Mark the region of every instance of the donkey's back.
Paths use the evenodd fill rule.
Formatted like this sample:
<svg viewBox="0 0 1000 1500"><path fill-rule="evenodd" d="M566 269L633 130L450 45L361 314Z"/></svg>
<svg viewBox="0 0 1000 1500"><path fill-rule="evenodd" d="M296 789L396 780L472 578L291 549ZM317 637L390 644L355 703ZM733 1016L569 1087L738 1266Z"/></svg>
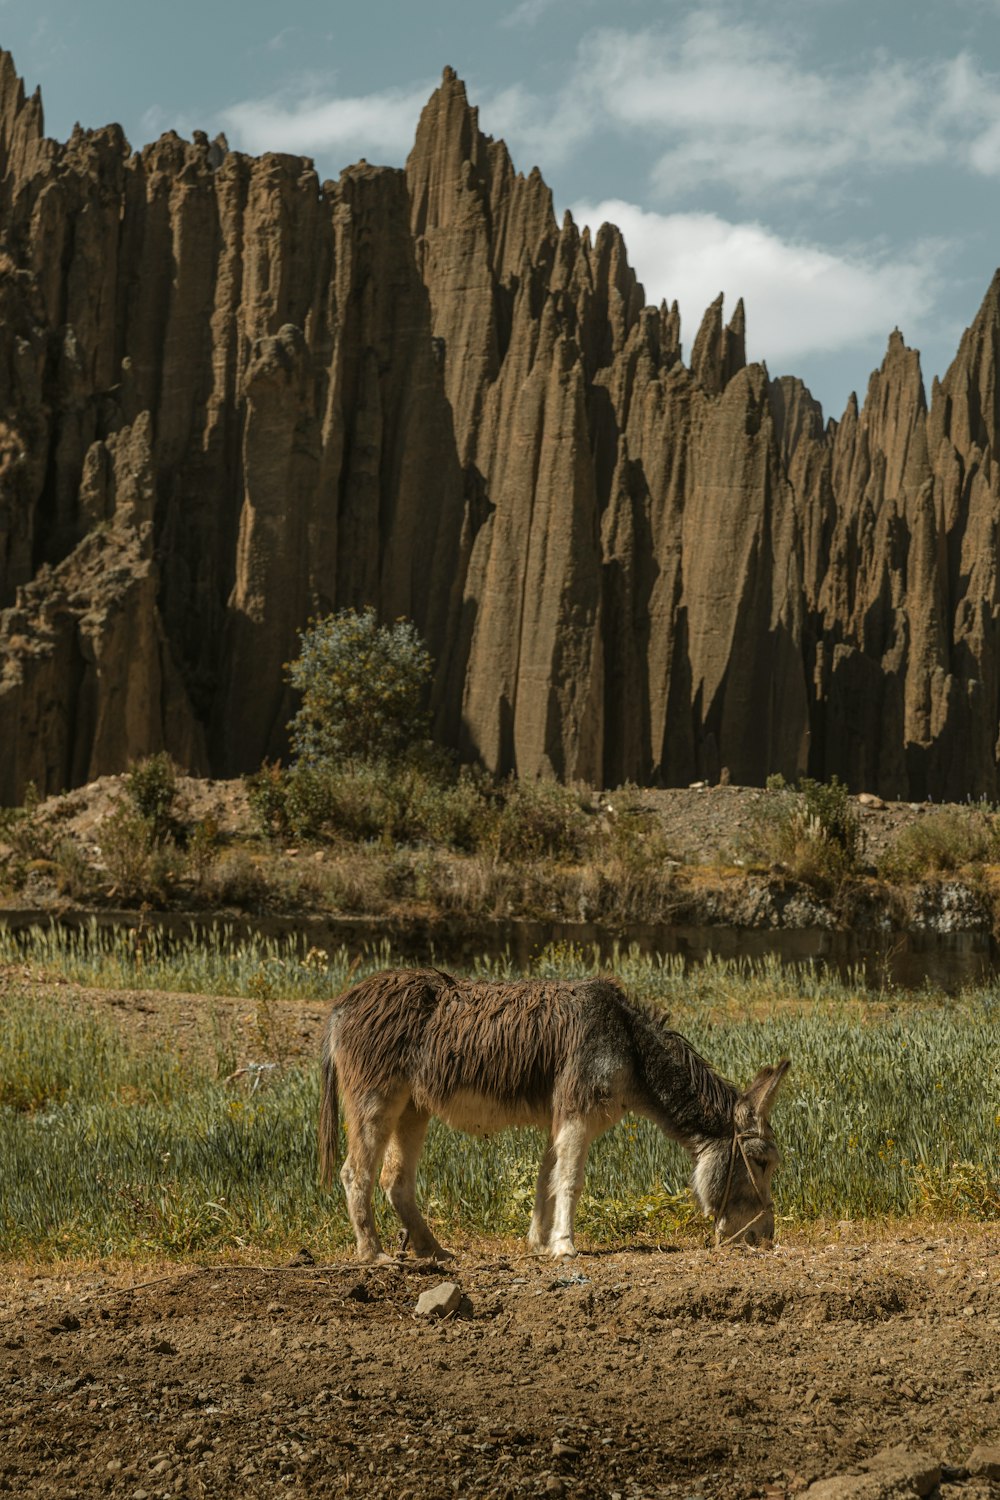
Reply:
<svg viewBox="0 0 1000 1500"><path fill-rule="evenodd" d="M407 1091L416 1107L480 1134L470 1103L477 1099L497 1121L495 1128L522 1122L545 1123L568 1108L589 1110L609 1101L630 1059L631 1036L625 996L614 984L594 979L578 983L457 981L438 970L395 971L377 974L346 993L331 1013L327 1041L345 1096L376 1093L387 1100Z"/></svg>

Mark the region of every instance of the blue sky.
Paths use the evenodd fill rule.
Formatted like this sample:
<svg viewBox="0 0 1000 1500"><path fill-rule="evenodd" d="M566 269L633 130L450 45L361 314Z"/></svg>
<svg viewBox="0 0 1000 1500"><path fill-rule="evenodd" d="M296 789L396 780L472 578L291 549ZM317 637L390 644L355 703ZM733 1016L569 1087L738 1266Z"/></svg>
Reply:
<svg viewBox="0 0 1000 1500"><path fill-rule="evenodd" d="M10 50L29 88L42 84L48 133L65 138L76 120L90 127L118 120L136 146L167 128L225 130L232 145L249 150L280 149L312 155L324 177L356 159L402 164L422 105L448 63L465 79L485 130L506 139L519 169L539 165L562 209L595 226L604 217L619 222L650 300L679 299L687 351L705 306L719 291L747 302L749 352L775 373L802 374L829 414L839 416L851 388L862 392L894 325L922 352L925 378L944 371L1000 260L1000 0L755 0L494 0L344 3L177 0L169 7L141 0L0 0L0 44Z"/></svg>

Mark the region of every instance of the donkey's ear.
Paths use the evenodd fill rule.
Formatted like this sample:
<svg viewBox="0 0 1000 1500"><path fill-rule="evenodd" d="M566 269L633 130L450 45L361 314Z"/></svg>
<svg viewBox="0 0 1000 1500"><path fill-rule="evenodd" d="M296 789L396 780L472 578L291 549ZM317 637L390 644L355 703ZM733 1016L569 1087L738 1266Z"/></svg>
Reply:
<svg viewBox="0 0 1000 1500"><path fill-rule="evenodd" d="M743 1099L751 1108L756 1116L762 1120L766 1120L771 1112L778 1091L784 1078L790 1067L790 1060L784 1059L775 1066L766 1066L762 1068L744 1092Z"/></svg>

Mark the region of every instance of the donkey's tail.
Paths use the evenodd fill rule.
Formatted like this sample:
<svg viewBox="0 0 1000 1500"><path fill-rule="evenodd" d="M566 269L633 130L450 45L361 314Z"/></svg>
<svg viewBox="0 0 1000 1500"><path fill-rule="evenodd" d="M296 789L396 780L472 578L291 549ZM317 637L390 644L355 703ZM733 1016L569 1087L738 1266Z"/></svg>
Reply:
<svg viewBox="0 0 1000 1500"><path fill-rule="evenodd" d="M324 1048L321 1070L321 1102L318 1135L320 1178L321 1184L328 1189L332 1186L339 1153L339 1107L336 1069L327 1043Z"/></svg>

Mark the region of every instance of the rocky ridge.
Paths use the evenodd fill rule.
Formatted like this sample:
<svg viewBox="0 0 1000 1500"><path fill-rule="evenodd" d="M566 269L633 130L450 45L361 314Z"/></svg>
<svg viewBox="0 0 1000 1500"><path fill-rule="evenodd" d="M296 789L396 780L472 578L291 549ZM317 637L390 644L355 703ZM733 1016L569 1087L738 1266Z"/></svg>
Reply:
<svg viewBox="0 0 1000 1500"><path fill-rule="evenodd" d="M895 331L865 398L829 424L801 382L746 363L743 304L726 324L721 298L708 310L684 363L677 307L648 308L617 229L557 224L542 176L517 174L503 143L487 137L450 68L423 112L405 171L360 164L321 184L310 161L286 155L245 156L198 132L189 144L172 133L134 153L117 126L47 140L39 95L27 97L8 54L0 54L0 738L0 801L18 801L29 779L44 793L122 769L133 757L165 747L190 771L230 775L281 752L290 705L282 671L310 614L372 602L386 619L411 616L434 652L437 735L499 772L676 785L729 772L734 782L759 785L770 772L832 776L891 798L997 797L997 353L1000 336L999 278L927 406L917 356Z"/></svg>

